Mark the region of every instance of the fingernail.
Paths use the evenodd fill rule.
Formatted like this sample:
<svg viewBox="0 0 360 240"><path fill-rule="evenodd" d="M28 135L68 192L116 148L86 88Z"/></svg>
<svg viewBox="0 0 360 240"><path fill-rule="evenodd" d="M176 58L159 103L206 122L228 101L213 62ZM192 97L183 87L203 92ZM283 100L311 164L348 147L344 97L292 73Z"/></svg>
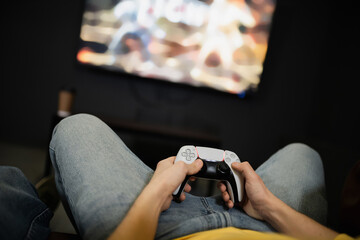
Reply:
<svg viewBox="0 0 360 240"><path fill-rule="evenodd" d="M231 164L235 167L239 167L240 165L240 163L239 162L235 162Z"/></svg>

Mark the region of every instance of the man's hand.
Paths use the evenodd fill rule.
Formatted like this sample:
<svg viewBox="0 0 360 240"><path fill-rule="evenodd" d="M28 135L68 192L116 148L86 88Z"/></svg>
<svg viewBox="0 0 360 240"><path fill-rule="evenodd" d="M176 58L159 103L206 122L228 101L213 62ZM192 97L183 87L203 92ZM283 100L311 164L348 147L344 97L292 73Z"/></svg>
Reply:
<svg viewBox="0 0 360 240"><path fill-rule="evenodd" d="M249 163L245 162L240 163L234 162L236 163L232 163L232 168L240 173L244 177L245 185L245 194L244 199L241 204L244 210L248 215L257 219L264 220L264 213L265 209L271 202L276 200L273 195L266 187L262 180L253 169ZM234 203L230 200L230 196L226 190L226 186L221 181L218 185L218 187L222 193L223 200L224 200L226 205L230 208L234 207Z"/></svg>
<svg viewBox="0 0 360 240"><path fill-rule="evenodd" d="M172 194L175 190L183 181L187 175L192 175L197 173L203 167L203 163L199 158L191 164L187 164L182 161L178 161L174 165L175 157L171 157L164 160L160 161L157 165L156 169L152 178L147 188L152 188L156 189L160 188L163 194L164 202L161 209L163 211L169 208L172 198L173 200ZM190 192L191 188L187 183L183 191ZM185 200L185 195L183 192L180 197L180 201Z"/></svg>
<svg viewBox="0 0 360 240"><path fill-rule="evenodd" d="M125 217L108 239L154 239L160 213L165 210L168 209L173 198L172 194L179 185L180 185L187 175L192 175L197 173L203 167L203 163L199 158L191 164L187 164L181 161L174 164L175 157L170 157L158 163L154 174L149 183L143 190L134 203ZM187 185L184 191L191 191L191 186ZM185 200L185 194L183 193L180 198L180 200Z"/></svg>
<svg viewBox="0 0 360 240"><path fill-rule="evenodd" d="M320 224L303 214L298 212L287 205L269 191L262 180L253 169L247 161L242 163L232 163L232 168L240 173L244 178L246 196L241 205L246 213L250 216L262 220L264 220L272 225L278 231L297 238L312 239L334 239L338 234L338 233ZM235 205L230 199L229 195L226 190L226 186L221 182L218 186L222 193L223 199L228 207L231 208Z"/></svg>

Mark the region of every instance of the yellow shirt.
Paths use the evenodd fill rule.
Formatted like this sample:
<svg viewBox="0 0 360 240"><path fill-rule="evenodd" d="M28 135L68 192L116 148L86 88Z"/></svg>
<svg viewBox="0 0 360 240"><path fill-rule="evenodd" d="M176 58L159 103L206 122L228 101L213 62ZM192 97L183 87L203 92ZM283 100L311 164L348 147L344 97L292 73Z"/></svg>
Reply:
<svg viewBox="0 0 360 240"><path fill-rule="evenodd" d="M217 239L226 240L260 240L258 239L265 240L295 240L297 239L283 234L277 233L273 233L259 232L251 230L245 230L232 227L225 228L217 229L201 232L196 233L179 238L175 240L219 240ZM353 240L355 239L345 234L340 234L333 240Z"/></svg>

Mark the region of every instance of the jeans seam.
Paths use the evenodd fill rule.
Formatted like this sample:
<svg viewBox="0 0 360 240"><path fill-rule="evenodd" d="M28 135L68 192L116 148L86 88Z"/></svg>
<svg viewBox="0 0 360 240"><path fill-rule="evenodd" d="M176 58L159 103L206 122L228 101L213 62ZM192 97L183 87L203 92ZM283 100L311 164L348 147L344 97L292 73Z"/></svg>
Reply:
<svg viewBox="0 0 360 240"><path fill-rule="evenodd" d="M225 227L230 226L231 222L230 216L229 213L220 211L215 211L209 204L206 198L204 197L200 197L201 201L207 212L207 215L204 216L205 221L206 219L207 225L205 228L206 229L210 229L217 228L221 227L221 228Z"/></svg>
<svg viewBox="0 0 360 240"><path fill-rule="evenodd" d="M205 197L200 197L201 202L205 208L208 213L215 213L215 212L210 206L208 202Z"/></svg>
<svg viewBox="0 0 360 240"><path fill-rule="evenodd" d="M66 199L64 200L68 202L69 206L74 204L73 200L65 193L66 190L64 186L65 186L63 177L62 176L61 171L57 163L56 158L56 151L54 149L50 148L50 150L52 150L54 154L55 159L52 160L54 166L55 164L54 169L56 166L57 172L58 173L61 183L61 185L62 191ZM70 210L73 219L77 224L77 222L71 209L70 207L69 211Z"/></svg>
<svg viewBox="0 0 360 240"><path fill-rule="evenodd" d="M232 226L232 223L230 215L227 211L222 212L223 215L225 220L225 223L223 227L228 227Z"/></svg>
<svg viewBox="0 0 360 240"><path fill-rule="evenodd" d="M221 227L228 227L232 225L231 217L229 213L225 211L224 212L220 211L216 211L213 209L212 209L207 200L205 197L200 197L200 199L208 214L208 215L209 216L205 216L205 218L210 226L211 224L211 220L207 218L211 217L209 215L213 215L216 219L218 219L217 225L216 227L221 224ZM220 220L220 224L219 223Z"/></svg>
<svg viewBox="0 0 360 240"><path fill-rule="evenodd" d="M26 236L25 240L26 239L30 239L31 232L33 231L33 226L35 222L39 219L45 214L49 211L51 211L47 208L46 207L43 211L32 220L27 233Z"/></svg>

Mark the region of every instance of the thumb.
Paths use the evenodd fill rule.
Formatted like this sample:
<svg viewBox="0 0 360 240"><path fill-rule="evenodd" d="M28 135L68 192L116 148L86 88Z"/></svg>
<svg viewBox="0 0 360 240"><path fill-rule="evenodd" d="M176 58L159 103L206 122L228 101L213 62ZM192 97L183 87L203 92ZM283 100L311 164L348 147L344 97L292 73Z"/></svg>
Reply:
<svg viewBox="0 0 360 240"><path fill-rule="evenodd" d="M233 169L239 171L237 172L243 171L244 168L243 163L245 162L239 163L240 162L235 162L231 164L231 165Z"/></svg>
<svg viewBox="0 0 360 240"><path fill-rule="evenodd" d="M193 175L200 171L203 165L203 161L199 159L198 159L196 160L192 163L193 164L188 165L188 168L187 175Z"/></svg>
<svg viewBox="0 0 360 240"><path fill-rule="evenodd" d="M238 171L241 175L245 177L245 179L253 178L256 174L254 170L251 165L247 162L237 163L239 162L235 162L231 164L234 170Z"/></svg>

